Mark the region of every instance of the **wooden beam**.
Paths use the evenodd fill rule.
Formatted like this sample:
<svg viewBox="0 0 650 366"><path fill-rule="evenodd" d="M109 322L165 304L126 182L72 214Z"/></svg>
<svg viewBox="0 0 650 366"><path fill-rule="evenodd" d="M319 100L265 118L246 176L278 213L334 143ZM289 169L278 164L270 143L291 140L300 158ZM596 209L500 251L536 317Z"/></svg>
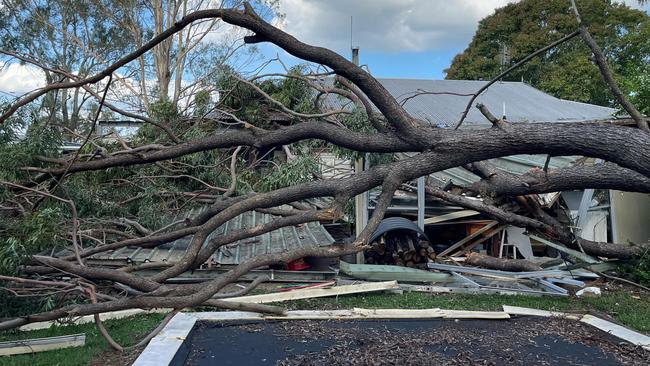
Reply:
<svg viewBox="0 0 650 366"><path fill-rule="evenodd" d="M462 210L460 211L454 212L447 214L432 217L424 220L424 224L432 224L451 220L465 217L474 216L479 214L479 212L472 210Z"/></svg>
<svg viewBox="0 0 650 366"><path fill-rule="evenodd" d="M455 243L451 246L439 254L437 256L445 256L482 234L486 231L493 227L499 223L496 221L492 221L485 226L470 235Z"/></svg>
<svg viewBox="0 0 650 366"><path fill-rule="evenodd" d="M464 247L463 250L468 251L472 249L479 244L480 244L486 240L489 239L503 230L508 225L500 225L495 228L484 235L478 238ZM453 255L458 255L462 253L463 252L459 250L452 254Z"/></svg>
<svg viewBox="0 0 650 366"><path fill-rule="evenodd" d="M387 282L368 283L357 285L353 285L339 286L327 289L304 289L291 291L280 293L276 293L229 298L223 299L225 301L254 303L265 303L280 302L292 300L334 296L349 294L369 292L389 290L399 289L398 281L385 281Z"/></svg>
<svg viewBox="0 0 650 366"><path fill-rule="evenodd" d="M502 307L503 311L511 315L535 316L544 317L557 317L570 319L575 320L579 320L582 316L578 314L573 314L561 312L550 311L538 309L522 307L503 305Z"/></svg>

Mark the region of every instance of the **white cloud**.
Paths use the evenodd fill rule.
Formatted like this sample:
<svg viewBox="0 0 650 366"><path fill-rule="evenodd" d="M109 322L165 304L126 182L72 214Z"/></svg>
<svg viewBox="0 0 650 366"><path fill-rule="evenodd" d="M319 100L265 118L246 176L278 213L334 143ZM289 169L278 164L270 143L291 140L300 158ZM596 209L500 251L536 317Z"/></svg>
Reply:
<svg viewBox="0 0 650 366"><path fill-rule="evenodd" d="M280 8L286 15L283 25L284 30L306 42L331 48L340 52L350 48L350 17L353 16L353 43L368 51L386 51L390 52L413 51L421 51L468 43L476 29L478 20L492 13L495 8L508 4L514 0L457 0L453 1L433 0L387 0L365 1L335 0L280 0Z"/></svg>
<svg viewBox="0 0 650 366"><path fill-rule="evenodd" d="M647 13L650 13L650 2L647 2L643 5L639 4L638 0L625 0L621 2L623 2L629 6L636 9L643 10Z"/></svg>
<svg viewBox="0 0 650 366"><path fill-rule="evenodd" d="M385 52L421 51L441 49L468 44L476 30L479 20L493 13L495 9L519 0L350 0L280 0L280 9L286 16L282 25L284 30L305 42L330 48L339 52L348 52L350 45L350 17L353 16L353 44L361 47L362 51ZM640 6L637 0L619 0L634 8L650 11L650 2Z"/></svg>
<svg viewBox="0 0 650 366"><path fill-rule="evenodd" d="M0 91L2 92L14 94L21 94L26 93L43 86L45 84L43 72L36 68L31 66L23 65L16 63L6 64L0 71Z"/></svg>

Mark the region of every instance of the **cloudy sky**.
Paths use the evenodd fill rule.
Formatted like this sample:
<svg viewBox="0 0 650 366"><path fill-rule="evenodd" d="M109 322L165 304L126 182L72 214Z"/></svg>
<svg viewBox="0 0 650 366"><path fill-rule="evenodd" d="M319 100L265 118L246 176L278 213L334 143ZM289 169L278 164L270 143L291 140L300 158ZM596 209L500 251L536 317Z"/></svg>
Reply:
<svg viewBox="0 0 650 366"><path fill-rule="evenodd" d="M280 25L286 31L305 42L330 48L349 58L351 43L361 48L361 63L368 65L373 74L380 77L421 78L440 79L444 77L443 71L449 64L452 58L466 47L475 31L479 20L492 13L497 8L517 0L279 0L281 9L286 16ZM41 81L38 73L20 65L9 65L0 70L0 93L24 93L39 85ZM263 45L262 49L265 55L273 58L277 53L289 65L299 61L273 46ZM635 0L625 0L629 5L640 8ZM644 5L643 9L650 13L650 5ZM353 20L351 32L350 16Z"/></svg>
<svg viewBox="0 0 650 366"><path fill-rule="evenodd" d="M442 78L442 70L448 65L453 56L466 47L475 31L479 20L494 12L495 8L503 6L513 0L379 0L369 1L333 0L281 0L281 8L286 15L283 27L286 31L309 43L322 45L349 57L351 44L360 47L361 63L368 65L373 74L383 77Z"/></svg>
<svg viewBox="0 0 650 366"><path fill-rule="evenodd" d="M374 76L387 77L443 79L443 71L455 55L466 48L477 28L479 20L493 13L495 9L517 0L280 0L281 8L286 15L283 28L303 41L328 47L349 58L351 44L360 47L360 63L368 65ZM640 7L636 0L624 0L629 5L650 12L650 3ZM292 59L285 53L279 53L283 58ZM271 52L281 52L275 49Z"/></svg>

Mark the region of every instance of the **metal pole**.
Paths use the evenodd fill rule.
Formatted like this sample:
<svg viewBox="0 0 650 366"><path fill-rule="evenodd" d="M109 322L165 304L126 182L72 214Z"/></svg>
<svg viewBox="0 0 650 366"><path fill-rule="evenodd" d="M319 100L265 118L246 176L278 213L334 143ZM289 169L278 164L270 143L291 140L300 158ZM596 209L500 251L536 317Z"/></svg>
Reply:
<svg viewBox="0 0 650 366"><path fill-rule="evenodd" d="M418 226L424 231L425 207L425 177L423 176L418 178L417 183L417 216Z"/></svg>

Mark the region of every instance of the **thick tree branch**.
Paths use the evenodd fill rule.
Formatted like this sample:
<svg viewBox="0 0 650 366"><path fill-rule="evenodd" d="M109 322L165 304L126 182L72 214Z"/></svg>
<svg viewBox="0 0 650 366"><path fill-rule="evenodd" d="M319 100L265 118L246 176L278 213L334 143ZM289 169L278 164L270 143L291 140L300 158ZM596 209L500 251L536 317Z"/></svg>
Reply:
<svg viewBox="0 0 650 366"><path fill-rule="evenodd" d="M588 188L601 189L612 189L624 191L650 193L650 178L629 169L623 168L613 163L608 162L590 165L578 165L545 171L541 169L534 169L522 175L515 174L504 171L483 162L479 166L488 167L488 177L462 188L467 191L485 195L500 196L504 195L511 196L557 192ZM480 164L473 163L474 168Z"/></svg>

